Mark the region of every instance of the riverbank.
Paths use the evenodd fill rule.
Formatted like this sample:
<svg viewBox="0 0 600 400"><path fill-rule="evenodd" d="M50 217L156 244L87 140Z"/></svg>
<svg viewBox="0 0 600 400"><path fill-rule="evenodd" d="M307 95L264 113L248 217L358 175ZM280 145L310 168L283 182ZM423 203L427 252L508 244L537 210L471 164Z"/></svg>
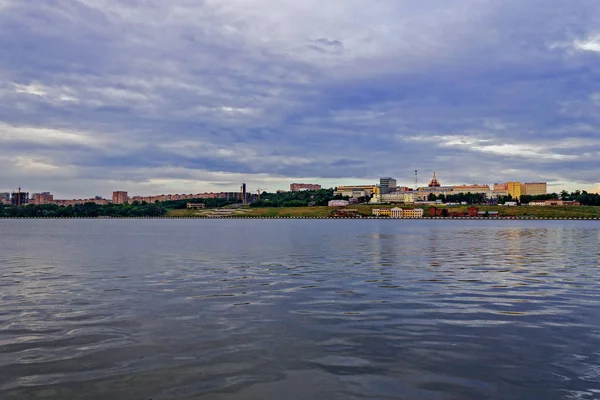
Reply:
<svg viewBox="0 0 600 400"><path fill-rule="evenodd" d="M339 217L329 217L329 213L334 208L328 207L253 208L244 207L235 210L227 209L185 210L170 210L165 217L176 218L284 218L326 218L339 219ZM474 219L596 219L600 218L600 207L594 206L568 207L535 207L523 206L517 207L495 206L478 206L479 211L499 212L499 218L483 217ZM375 208L393 208L392 206L372 205L355 205L347 208L355 210L358 216L364 218L374 218L371 211ZM466 213L469 206L444 207L450 212ZM424 206L425 218L429 216L429 206ZM436 217L432 219L467 219L465 218L450 218ZM402 208L412 208L414 207L400 206ZM378 219L390 219L384 217Z"/></svg>
<svg viewBox="0 0 600 400"><path fill-rule="evenodd" d="M329 213L335 208L325 207L293 207L271 208L252 208L247 206L236 208L219 208L195 210L178 209L169 211L163 215L138 215L88 216L84 215L66 216L41 215L27 216L0 216L0 219L129 219L223 219L380 219L393 220L388 217L374 217L371 211L375 208L392 208L392 206L356 205L349 208L355 211L356 216L330 216ZM532 207L526 206L514 207L492 206L481 206L477 207L480 212L498 212L499 216L460 217L456 216L442 217L443 216L431 217L429 211L430 206L424 206L424 220L463 220L467 219L476 220L600 220L600 207L596 206L564 207ZM456 206L454 207L445 207L449 213L467 213L468 206ZM401 208L414 208L404 206Z"/></svg>
<svg viewBox="0 0 600 400"><path fill-rule="evenodd" d="M0 220L94 220L152 220L160 219L165 220L211 220L215 219L248 220L258 220L256 219L268 220L365 220L409 221L407 220L418 221L451 220L456 221L467 220L490 221L525 221L529 220L534 221L546 220L567 221L583 220L594 221L600 221L600 217L521 217L517 216L499 217L434 217L412 218L396 218L371 216L367 217L347 217L343 216L333 217L301 216L282 216L278 217L260 216L224 216L208 217L186 216L164 216L160 217L0 217Z"/></svg>

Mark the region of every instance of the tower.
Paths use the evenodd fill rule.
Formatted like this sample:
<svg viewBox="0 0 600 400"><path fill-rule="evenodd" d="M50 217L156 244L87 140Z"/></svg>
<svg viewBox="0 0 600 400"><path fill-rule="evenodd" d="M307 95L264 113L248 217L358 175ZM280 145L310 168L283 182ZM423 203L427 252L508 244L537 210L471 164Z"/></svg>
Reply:
<svg viewBox="0 0 600 400"><path fill-rule="evenodd" d="M428 186L431 187L440 187L441 185L438 181L436 176L436 172L434 170L433 175L433 177Z"/></svg>

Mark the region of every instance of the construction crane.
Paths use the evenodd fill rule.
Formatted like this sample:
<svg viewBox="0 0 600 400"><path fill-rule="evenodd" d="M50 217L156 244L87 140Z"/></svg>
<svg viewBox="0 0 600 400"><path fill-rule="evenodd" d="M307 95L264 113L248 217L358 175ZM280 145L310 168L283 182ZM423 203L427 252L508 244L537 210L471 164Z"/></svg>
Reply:
<svg viewBox="0 0 600 400"><path fill-rule="evenodd" d="M261 194L262 192L266 190L266 188L262 189L264 188L258 188L257 190L258 196L258 200L260 200Z"/></svg>

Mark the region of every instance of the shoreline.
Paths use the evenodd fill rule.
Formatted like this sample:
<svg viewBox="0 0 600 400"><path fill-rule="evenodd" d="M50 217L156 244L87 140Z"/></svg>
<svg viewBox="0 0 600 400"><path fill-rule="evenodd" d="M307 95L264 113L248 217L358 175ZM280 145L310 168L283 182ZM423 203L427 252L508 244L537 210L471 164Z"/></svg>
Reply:
<svg viewBox="0 0 600 400"><path fill-rule="evenodd" d="M311 216L218 216L210 217L188 216L162 216L160 217L0 217L0 220L21 220L25 219L32 220L80 220L84 219L89 220L120 220L124 219L147 220L163 219L168 220L179 220L183 219L196 220L221 220L225 219L248 220L264 219L271 220L288 220L292 219L299 220L361 220L416 221L453 220L460 221L468 220L485 221L528 221L533 220L537 221L541 220L570 221L576 220L585 221L600 221L600 217L526 217L518 216L496 217L433 217L411 218L396 218L371 216L365 217L333 217Z"/></svg>

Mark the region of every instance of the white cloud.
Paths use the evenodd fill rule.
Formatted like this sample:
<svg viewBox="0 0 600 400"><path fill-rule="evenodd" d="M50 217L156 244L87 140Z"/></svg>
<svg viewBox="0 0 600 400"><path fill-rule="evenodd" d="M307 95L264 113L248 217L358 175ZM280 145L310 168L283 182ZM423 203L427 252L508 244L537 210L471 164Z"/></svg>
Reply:
<svg viewBox="0 0 600 400"><path fill-rule="evenodd" d="M14 84L14 91L18 94L36 96L51 103L78 102L79 100L71 89L62 87L52 87L44 85L40 83L33 83L28 85Z"/></svg>
<svg viewBox="0 0 600 400"><path fill-rule="evenodd" d="M600 35L594 37L592 37L585 40L578 40L574 42L574 47L579 50L596 52L600 53Z"/></svg>
<svg viewBox="0 0 600 400"><path fill-rule="evenodd" d="M21 126L12 126L8 124L0 122L0 141L11 142L28 142L46 145L60 145L75 144L84 145L92 147L96 147L104 144L99 140L89 134L79 132L73 132L54 129L33 127Z"/></svg>
<svg viewBox="0 0 600 400"><path fill-rule="evenodd" d="M480 138L463 135L449 135L445 136L433 135L431 136L414 136L406 138L407 141L435 143L441 147L448 147L459 148L469 151L498 155L502 156L524 158L533 162L541 160L568 161L582 159L582 154L561 154L554 151L552 147L547 144L542 145L538 144L518 143L493 143L498 139L484 138ZM575 140L570 144L568 140L556 143L555 147L565 148L574 148L576 144L584 145L587 141L579 141ZM596 156L589 153L587 156Z"/></svg>

